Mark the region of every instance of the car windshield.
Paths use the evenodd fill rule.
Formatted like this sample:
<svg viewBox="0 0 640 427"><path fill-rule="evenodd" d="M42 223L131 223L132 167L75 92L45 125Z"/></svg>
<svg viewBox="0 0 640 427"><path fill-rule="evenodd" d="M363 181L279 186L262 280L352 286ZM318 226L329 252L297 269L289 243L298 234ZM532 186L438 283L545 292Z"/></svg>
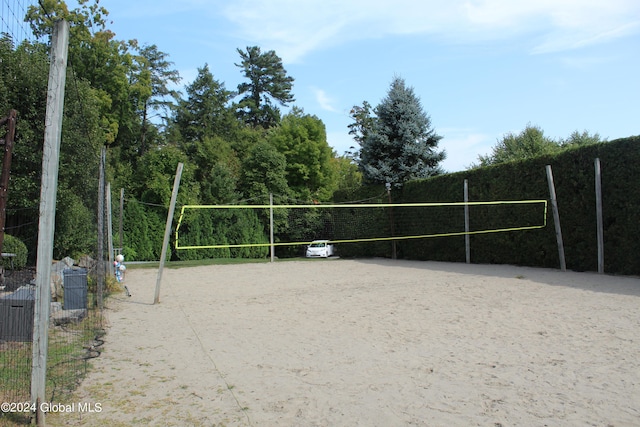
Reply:
<svg viewBox="0 0 640 427"><path fill-rule="evenodd" d="M324 242L312 242L310 245L310 247L315 248L325 247L326 243Z"/></svg>

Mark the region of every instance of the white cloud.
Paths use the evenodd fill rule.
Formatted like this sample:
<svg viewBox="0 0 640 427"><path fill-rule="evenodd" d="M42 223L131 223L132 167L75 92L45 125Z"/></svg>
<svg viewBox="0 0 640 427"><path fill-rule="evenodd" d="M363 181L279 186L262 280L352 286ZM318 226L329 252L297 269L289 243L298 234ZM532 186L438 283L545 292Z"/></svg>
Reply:
<svg viewBox="0 0 640 427"><path fill-rule="evenodd" d="M592 29L577 30L572 32L561 32L557 31L547 37L545 41L534 48L532 53L541 54L576 49L592 45L605 43L620 38L634 34L640 30L640 20L638 21L629 23L613 28L604 28L601 32L597 32Z"/></svg>
<svg viewBox="0 0 640 427"><path fill-rule="evenodd" d="M419 2L411 0L237 0L223 8L223 15L236 25L240 36L267 49L274 49L287 62L296 62L312 51L353 40L376 38L390 35L427 34L458 42L475 42L479 40L502 39L525 34L534 34L541 41L532 51L536 53L574 49L590 44L603 42L639 32L640 2L635 0L537 0L532 2L507 0L453 0L446 2L431 0ZM215 4L213 8L218 9L221 5Z"/></svg>
<svg viewBox="0 0 640 427"><path fill-rule="evenodd" d="M487 154L491 151L491 147L495 144L495 139L488 135L479 133L471 129L442 128L444 129L438 129L438 134L443 136L438 147L446 150L447 158L443 161L442 165L444 169L450 172L455 172L465 170L474 163L478 163L478 156Z"/></svg>
<svg viewBox="0 0 640 427"><path fill-rule="evenodd" d="M339 112L333 105L333 100L328 96L324 90L318 88L312 87L311 89L315 96L316 101L323 110L331 112Z"/></svg>

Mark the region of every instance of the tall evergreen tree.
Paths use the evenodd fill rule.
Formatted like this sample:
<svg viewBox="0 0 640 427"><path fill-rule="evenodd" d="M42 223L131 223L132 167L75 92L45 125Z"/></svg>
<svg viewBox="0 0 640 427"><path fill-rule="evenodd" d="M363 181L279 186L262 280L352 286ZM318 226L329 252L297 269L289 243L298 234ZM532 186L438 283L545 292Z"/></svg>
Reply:
<svg viewBox="0 0 640 427"><path fill-rule="evenodd" d="M238 85L238 94L243 96L238 105L238 116L244 121L252 126L268 128L278 123L280 119L280 113L278 107L274 105L274 100L284 107L295 100L291 92L294 79L287 74L281 60L273 50L262 53L258 46L247 47L245 51L237 49L242 61L235 65L242 69L244 75L249 81Z"/></svg>
<svg viewBox="0 0 640 427"><path fill-rule="evenodd" d="M197 77L192 83L186 87L187 99L179 101L175 120L188 155L193 153L193 144L201 141L206 138L225 135L229 130L231 122L236 120L227 106L233 94L225 88L224 83L215 80L206 63L203 68L199 68Z"/></svg>
<svg viewBox="0 0 640 427"><path fill-rule="evenodd" d="M362 135L359 165L367 182L374 183L389 183L396 187L400 187L405 182L412 179L423 178L441 173L440 163L445 157L445 151L437 151L438 144L442 137L438 135L432 127L430 118L423 110L419 99L411 87L407 87L403 79L395 77L387 95L375 109L376 115Z"/></svg>
<svg viewBox="0 0 640 427"><path fill-rule="evenodd" d="M177 85L181 79L177 70L171 68L173 63L167 59L167 54L158 50L156 45L142 47L139 51L139 55L135 58L138 65L136 74L138 83L146 83L146 87L141 90L138 101L138 106L141 116L142 126L139 155L144 154L148 148L148 137L150 125L151 114L155 113L160 114L162 121L166 124L168 117L167 112L175 105L171 102L179 98L178 91L169 87L170 84Z"/></svg>
<svg viewBox="0 0 640 427"><path fill-rule="evenodd" d="M361 146L368 133L373 128L374 117L372 113L373 108L368 101L364 101L362 106L353 106L350 112L350 116L354 121L353 123L348 125L349 133L360 147ZM359 162L359 149L353 146L344 155L357 163Z"/></svg>

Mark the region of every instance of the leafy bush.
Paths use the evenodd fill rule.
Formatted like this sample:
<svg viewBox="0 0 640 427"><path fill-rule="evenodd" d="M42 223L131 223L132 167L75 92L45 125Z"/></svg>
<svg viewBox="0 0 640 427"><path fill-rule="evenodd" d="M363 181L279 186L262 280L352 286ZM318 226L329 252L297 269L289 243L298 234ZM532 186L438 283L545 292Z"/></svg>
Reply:
<svg viewBox="0 0 640 427"><path fill-rule="evenodd" d="M2 253L11 253L17 255L14 257L4 257L0 258L0 262L5 269L21 269L25 267L27 262L27 255L28 251L26 245L19 239L5 233L4 238L4 242L2 248Z"/></svg>

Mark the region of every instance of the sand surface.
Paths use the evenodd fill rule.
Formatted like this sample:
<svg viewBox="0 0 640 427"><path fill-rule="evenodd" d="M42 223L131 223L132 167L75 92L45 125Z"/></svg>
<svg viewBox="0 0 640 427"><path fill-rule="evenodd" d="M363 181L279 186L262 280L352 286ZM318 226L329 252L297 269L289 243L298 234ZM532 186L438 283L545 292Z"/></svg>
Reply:
<svg viewBox="0 0 640 427"><path fill-rule="evenodd" d="M118 294L108 302L109 331L101 355L78 390L74 402L93 405L94 413L75 407L71 413L47 415L47 425L113 426L495 426L640 426L640 279L507 266L383 260L346 260L334 259L188 268L164 270L159 304L153 305L157 269L129 269L126 280L133 297Z"/></svg>

